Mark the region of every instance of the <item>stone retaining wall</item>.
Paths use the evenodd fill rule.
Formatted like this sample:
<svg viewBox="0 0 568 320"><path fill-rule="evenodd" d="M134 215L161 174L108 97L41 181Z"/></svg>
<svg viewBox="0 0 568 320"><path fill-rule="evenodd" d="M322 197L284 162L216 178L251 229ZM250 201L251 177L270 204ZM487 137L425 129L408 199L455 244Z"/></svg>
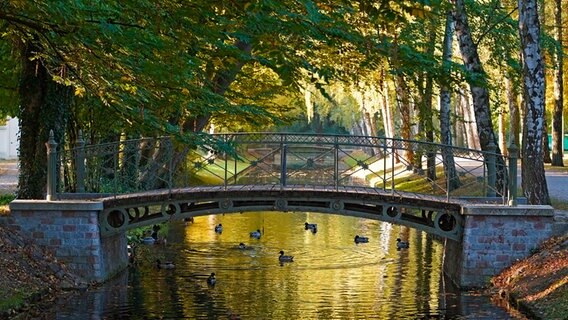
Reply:
<svg viewBox="0 0 568 320"><path fill-rule="evenodd" d="M17 228L29 237L37 244L52 252L59 260L66 264L73 273L88 281L103 282L125 268L128 264L126 235L122 233L102 238L100 233L98 219L99 213L103 208L103 203L94 201L59 201L53 202L41 200L16 200L10 203L11 214L6 223Z"/></svg>
<svg viewBox="0 0 568 320"><path fill-rule="evenodd" d="M513 207L475 204L462 207L462 213L464 217L464 231L461 243L455 241L447 240L445 249L444 269L461 288L482 287L488 285L490 278L515 262L526 257L544 241L552 236L554 221L554 209L549 206L532 206L522 205Z"/></svg>

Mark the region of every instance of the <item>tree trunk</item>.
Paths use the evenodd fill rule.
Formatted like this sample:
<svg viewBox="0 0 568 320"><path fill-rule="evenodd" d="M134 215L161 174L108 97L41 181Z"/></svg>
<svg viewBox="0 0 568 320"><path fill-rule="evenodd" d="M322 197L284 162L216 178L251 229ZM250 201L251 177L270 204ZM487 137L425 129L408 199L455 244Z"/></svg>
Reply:
<svg viewBox="0 0 568 320"><path fill-rule="evenodd" d="M504 158L500 156L501 152L498 146L491 119L491 111L489 105L489 95L487 81L487 76L483 68L478 54L477 47L472 38L468 23L465 9L464 0L456 0L453 15L455 22L455 28L458 39L462 59L467 70L474 75L469 77L468 81L473 99L473 105L481 149L489 152L491 144L495 145L495 151L499 156L496 157L496 189L497 193L506 192L505 188L507 185L507 177Z"/></svg>
<svg viewBox="0 0 568 320"><path fill-rule="evenodd" d="M451 109L451 94L448 85L444 83L441 85L440 98L440 141L442 145L452 146L453 144L451 132L451 121L450 117ZM457 189L460 185L460 181L456 171L455 162L451 148L442 148L442 154L444 165L444 171L446 179L449 183L448 184L449 191ZM448 12L446 16L446 23L443 44L442 62L444 69L449 71L452 56L453 38L453 21L451 12Z"/></svg>
<svg viewBox="0 0 568 320"><path fill-rule="evenodd" d="M499 147L503 152L503 156L507 156L506 136L506 132L505 127L506 129L505 116L505 111L503 107L499 107L498 121L499 143Z"/></svg>
<svg viewBox="0 0 568 320"><path fill-rule="evenodd" d="M381 103L381 112L383 120L383 124L385 132L385 136L389 138L394 138L394 123L391 111L390 105L388 83L384 76L384 70L382 70L381 73L380 87L382 100Z"/></svg>
<svg viewBox="0 0 568 320"><path fill-rule="evenodd" d="M48 71L40 59L31 59L43 50L35 45L32 40L21 44L21 76L19 85L20 107L19 122L20 130L20 145L19 152L20 166L18 199L44 199L46 195L47 171L47 150L45 144L48 140L50 130L53 130L55 139L58 144L58 150L63 149L63 142L72 94L71 87L61 85L53 81Z"/></svg>
<svg viewBox="0 0 568 320"><path fill-rule="evenodd" d="M519 0L519 28L523 66L523 87L525 100L524 101L526 111L524 120L523 137L522 185L529 204L550 204L544 168L542 142L544 111L544 69L540 46L540 28L536 0Z"/></svg>
<svg viewBox="0 0 568 320"><path fill-rule="evenodd" d="M234 61L225 68L217 72L211 81L212 85L212 91L217 94L222 96L233 82L235 81L236 77L246 63L246 59L228 58L227 61ZM203 115L198 115L184 122L183 127L185 132L201 132L205 129L209 122L212 114L201 114ZM241 52L243 56L249 56L252 50L252 44L239 40L238 40L235 45Z"/></svg>
<svg viewBox="0 0 568 320"><path fill-rule="evenodd" d="M462 104L462 95L461 90L458 89L458 93L454 95L456 97L454 105L454 111L456 120L454 126L451 127L454 129L454 145L461 147L467 147L468 145L467 133L464 112Z"/></svg>
<svg viewBox="0 0 568 320"><path fill-rule="evenodd" d="M551 164L554 166L564 166L563 163L563 48L562 15L561 0L556 0L555 11L555 37L557 42L558 42L555 53L554 86L554 109L552 117L552 155Z"/></svg>
<svg viewBox="0 0 568 320"><path fill-rule="evenodd" d="M547 106L546 99L547 88L546 73L546 67L547 61L546 56L543 51L542 57L543 63L544 84L543 82L544 92L543 103L544 107L543 122L543 133L542 137L543 155L543 159L544 163L552 163L551 155L550 157L551 152L548 137L548 126L549 122L547 118L546 107ZM541 25L546 25L546 17L544 4L544 0L541 1L542 4L541 11L539 15Z"/></svg>
<svg viewBox="0 0 568 320"><path fill-rule="evenodd" d="M462 113L463 117L465 133L466 133L467 145L468 148L477 150L481 149L479 140L479 136L477 133L477 127L473 124L475 124L474 115L472 114L472 110L470 102L469 93L466 88L460 88L460 105L462 109Z"/></svg>
<svg viewBox="0 0 568 320"><path fill-rule="evenodd" d="M518 99L519 95L518 86L510 84L512 80L509 75L505 80L505 84L507 93L507 97L509 109L509 132L510 136L509 143L514 145L520 147L519 139L520 133L520 119Z"/></svg>
<svg viewBox="0 0 568 320"><path fill-rule="evenodd" d="M170 143L163 143L153 156L157 159L164 159L164 157L172 157L173 168L168 168L158 165L158 162L148 167L141 174L141 183L149 188L152 181L156 181L156 188L163 187L165 181L151 180L155 177L164 177L171 173L168 171L177 171L177 165L181 163L191 148L184 148L173 151L174 155L171 155L172 149ZM234 62L228 64L225 68L217 72L211 81L212 91L219 95L224 95L228 88L235 80L238 74L246 63L246 59L238 59L226 59ZM211 118L211 114L200 114L184 120L181 125L184 132L194 132L198 133L203 131L207 126ZM243 56L250 55L252 48L251 44L240 40L236 42L235 47L239 49Z"/></svg>
<svg viewBox="0 0 568 320"><path fill-rule="evenodd" d="M403 76L404 75L399 74L395 76L396 83L397 103L398 109L401 115L401 138L405 140L411 140L411 114L410 101L408 93L408 87ZM408 166L412 166L414 155L414 153L409 143L404 143L403 148L403 158Z"/></svg>

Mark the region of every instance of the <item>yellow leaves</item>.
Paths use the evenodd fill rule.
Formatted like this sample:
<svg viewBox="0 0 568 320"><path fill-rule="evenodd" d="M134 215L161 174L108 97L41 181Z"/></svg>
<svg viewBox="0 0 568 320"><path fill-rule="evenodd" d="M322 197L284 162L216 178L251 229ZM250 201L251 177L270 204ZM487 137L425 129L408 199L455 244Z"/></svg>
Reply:
<svg viewBox="0 0 568 320"><path fill-rule="evenodd" d="M182 94L186 96L188 96L190 92L189 91L187 88L183 88L181 91Z"/></svg>
<svg viewBox="0 0 568 320"><path fill-rule="evenodd" d="M128 92L134 94L136 94L137 90L137 87L129 84L125 84L121 85L122 88L123 89Z"/></svg>
<svg viewBox="0 0 568 320"><path fill-rule="evenodd" d="M75 88L75 93L74 91L75 96L82 97L84 97L86 91L84 87L79 86Z"/></svg>

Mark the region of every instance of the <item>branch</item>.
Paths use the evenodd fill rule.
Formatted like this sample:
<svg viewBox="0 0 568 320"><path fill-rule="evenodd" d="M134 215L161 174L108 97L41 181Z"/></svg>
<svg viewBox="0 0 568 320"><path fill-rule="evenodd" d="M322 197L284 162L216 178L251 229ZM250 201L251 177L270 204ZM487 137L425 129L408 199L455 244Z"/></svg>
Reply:
<svg viewBox="0 0 568 320"><path fill-rule="evenodd" d="M476 41L475 46L477 47L482 39L497 25L502 22L506 19L510 17L516 10L517 12L518 7L514 7L508 14L501 19L494 23L489 27L488 27L486 31L482 33L478 40Z"/></svg>
<svg viewBox="0 0 568 320"><path fill-rule="evenodd" d="M105 21L105 22L109 24L118 25L122 26L135 28L140 29L144 29L146 28L140 25L129 23L116 21L110 18ZM90 19L85 21L89 23L93 23L100 24L102 20L98 20Z"/></svg>

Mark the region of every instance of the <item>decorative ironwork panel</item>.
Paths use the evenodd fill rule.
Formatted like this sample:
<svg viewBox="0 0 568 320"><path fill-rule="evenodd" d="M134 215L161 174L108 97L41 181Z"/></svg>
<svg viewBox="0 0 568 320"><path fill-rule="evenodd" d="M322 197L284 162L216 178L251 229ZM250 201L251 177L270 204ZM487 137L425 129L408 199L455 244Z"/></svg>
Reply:
<svg viewBox="0 0 568 320"><path fill-rule="evenodd" d="M507 168L501 155L487 152L418 141L365 136L279 133L232 133L199 137L200 143L184 143L169 137L135 139L74 148L60 151L57 178L57 190L60 195L78 192L108 194L121 194L142 191L202 186L257 185L269 185L284 186L291 184L326 186L337 189L344 186L371 187L394 193L412 190L414 185L421 185L422 189L413 191L418 199L423 194L443 195L447 198L469 196L501 195L503 203L507 202ZM449 158L454 164L450 172ZM82 161L76 161L80 153ZM82 176L81 184L76 180Z"/></svg>

